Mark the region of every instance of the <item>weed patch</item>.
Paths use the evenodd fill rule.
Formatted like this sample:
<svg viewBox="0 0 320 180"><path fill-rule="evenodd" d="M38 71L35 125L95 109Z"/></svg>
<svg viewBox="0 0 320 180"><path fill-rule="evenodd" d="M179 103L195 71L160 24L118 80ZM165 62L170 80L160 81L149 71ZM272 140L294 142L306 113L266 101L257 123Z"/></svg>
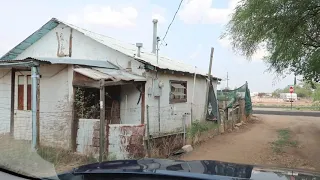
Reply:
<svg viewBox="0 0 320 180"><path fill-rule="evenodd" d="M291 132L289 129L281 129L277 131L278 135L278 139L276 141L272 142L272 148L274 152L278 153L282 153L285 150L282 150L286 147L297 147L298 143L297 141L293 140L292 141Z"/></svg>
<svg viewBox="0 0 320 180"><path fill-rule="evenodd" d="M187 137L190 138L194 138L197 134L209 131L209 130L216 129L218 128L218 124L217 124L214 122L207 121L203 122L196 121L191 124L191 125L187 130Z"/></svg>
<svg viewBox="0 0 320 180"><path fill-rule="evenodd" d="M37 153L44 159L49 162L55 165L56 166L72 164L71 163L82 165L83 164L88 164L97 162L97 158L96 160L93 156L88 156L77 154L69 150L62 149L58 148L43 146L42 146L37 149Z"/></svg>

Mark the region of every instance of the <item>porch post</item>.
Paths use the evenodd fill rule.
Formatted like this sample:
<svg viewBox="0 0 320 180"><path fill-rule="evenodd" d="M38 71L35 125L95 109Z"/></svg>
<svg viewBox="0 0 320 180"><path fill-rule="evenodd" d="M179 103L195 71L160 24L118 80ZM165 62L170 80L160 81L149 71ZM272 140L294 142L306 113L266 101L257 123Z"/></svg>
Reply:
<svg viewBox="0 0 320 180"><path fill-rule="evenodd" d="M99 162L101 162L103 161L103 157L105 153L105 128L106 130L105 121L105 91L104 80L100 80L100 138L99 136L100 140Z"/></svg>
<svg viewBox="0 0 320 180"><path fill-rule="evenodd" d="M15 98L14 96L15 92L15 70L16 69L12 68L11 73L11 107L10 122L10 133L13 138L14 136L14 110L15 104L14 106L15 100L14 102Z"/></svg>
<svg viewBox="0 0 320 180"><path fill-rule="evenodd" d="M33 66L31 67L32 89L32 125L32 150L34 150L36 149L38 145L37 140L37 134L38 136L37 129L38 131L37 124L37 116L39 115L37 112L37 96L38 90L37 92L38 84L38 79L39 77L38 72L38 68L37 66Z"/></svg>

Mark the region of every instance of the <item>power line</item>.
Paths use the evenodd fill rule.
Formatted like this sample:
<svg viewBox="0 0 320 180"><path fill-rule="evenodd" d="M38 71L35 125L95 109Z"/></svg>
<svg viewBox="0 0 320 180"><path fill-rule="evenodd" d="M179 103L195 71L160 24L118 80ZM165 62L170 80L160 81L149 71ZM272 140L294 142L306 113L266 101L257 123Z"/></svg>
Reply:
<svg viewBox="0 0 320 180"><path fill-rule="evenodd" d="M175 13L171 22L168 27L166 32L162 40L163 42L166 37L170 28L174 21L177 14L180 9L181 5L183 1L184 0L181 0L179 5Z"/></svg>

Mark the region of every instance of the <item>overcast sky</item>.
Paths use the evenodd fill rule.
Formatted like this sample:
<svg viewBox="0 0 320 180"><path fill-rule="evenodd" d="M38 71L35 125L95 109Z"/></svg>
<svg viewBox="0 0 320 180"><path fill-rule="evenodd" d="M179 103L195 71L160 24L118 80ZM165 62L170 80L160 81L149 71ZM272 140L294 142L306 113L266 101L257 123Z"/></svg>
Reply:
<svg viewBox="0 0 320 180"><path fill-rule="evenodd" d="M2 2L2 7L0 21L2 24L0 31L0 54L2 55L19 43L53 17L95 32L110 36L120 40L132 43L142 42L147 49L151 49L152 41L152 19L156 17L159 21L158 35L162 39L169 25L181 0L89 0L70 0L66 1L58 0L53 1L45 0L33 0L23 1L13 0ZM278 78L273 74L266 72L268 67L261 59L266 52L262 49L256 53L251 61L246 60L245 58L234 53L231 49L228 40L219 38L223 31L237 0L184 0L180 10L166 37L165 42L160 48L160 54L174 59L180 60L205 70L208 69L210 48L215 47L212 74L225 80L228 72L229 74L229 87L232 88L242 85L247 81L252 92L271 92L277 88L281 88L293 83L293 76L288 76L285 78ZM226 87L226 81L222 81L220 88ZM167 46L163 45L167 42Z"/></svg>

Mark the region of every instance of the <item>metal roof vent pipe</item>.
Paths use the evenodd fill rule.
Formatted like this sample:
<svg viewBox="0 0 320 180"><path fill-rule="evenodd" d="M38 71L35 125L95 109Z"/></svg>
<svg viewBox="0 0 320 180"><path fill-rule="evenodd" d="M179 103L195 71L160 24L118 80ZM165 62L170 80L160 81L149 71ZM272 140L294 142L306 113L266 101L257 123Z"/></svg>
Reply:
<svg viewBox="0 0 320 180"><path fill-rule="evenodd" d="M152 49L152 53L156 54L154 53L156 53L157 43L157 26L158 20L157 19L153 19L152 23L153 21L153 38Z"/></svg>
<svg viewBox="0 0 320 180"><path fill-rule="evenodd" d="M137 57L141 57L141 48L143 47L143 43L136 43L136 47L138 48L137 51Z"/></svg>

